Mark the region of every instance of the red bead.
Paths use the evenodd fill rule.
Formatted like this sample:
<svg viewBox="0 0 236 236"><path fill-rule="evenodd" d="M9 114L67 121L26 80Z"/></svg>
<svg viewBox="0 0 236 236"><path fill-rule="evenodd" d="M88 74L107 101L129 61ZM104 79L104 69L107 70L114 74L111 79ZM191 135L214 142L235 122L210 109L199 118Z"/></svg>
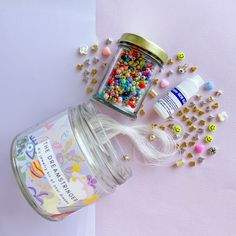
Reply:
<svg viewBox="0 0 236 236"><path fill-rule="evenodd" d="M142 89L143 89L147 86L145 84L141 84L138 86Z"/></svg>

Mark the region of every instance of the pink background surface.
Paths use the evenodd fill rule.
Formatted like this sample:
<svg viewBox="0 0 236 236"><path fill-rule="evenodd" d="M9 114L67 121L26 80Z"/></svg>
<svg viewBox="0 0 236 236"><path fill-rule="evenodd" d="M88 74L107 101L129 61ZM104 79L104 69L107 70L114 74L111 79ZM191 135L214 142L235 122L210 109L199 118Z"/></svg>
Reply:
<svg viewBox="0 0 236 236"><path fill-rule="evenodd" d="M113 1L97 0L97 33L99 40L108 37L119 38L123 32L133 32L144 36L156 42L172 56L182 49L187 54L186 61L199 67L199 73L206 81L211 80L224 91L220 103L230 116L229 120L220 127L215 137L215 143L219 148L216 158L210 159L200 167L174 170L170 168L154 168L144 167L138 163L133 163L133 177L113 194L97 203L96 224L98 236L167 236L171 235L180 236L197 236L201 235L208 236L236 236L236 187L235 122L235 91L236 57L235 50L236 32L235 25L236 19L235 15L236 3L232 0L221 1L211 0L187 1L189 0L173 1L168 0L162 1L149 0L145 1L137 0L123 1L119 0ZM143 122L149 119L153 112L147 108L150 113L137 121ZM151 102L147 99L144 103L146 107L151 106ZM172 80L172 86L180 78ZM121 116L119 120L125 120Z"/></svg>

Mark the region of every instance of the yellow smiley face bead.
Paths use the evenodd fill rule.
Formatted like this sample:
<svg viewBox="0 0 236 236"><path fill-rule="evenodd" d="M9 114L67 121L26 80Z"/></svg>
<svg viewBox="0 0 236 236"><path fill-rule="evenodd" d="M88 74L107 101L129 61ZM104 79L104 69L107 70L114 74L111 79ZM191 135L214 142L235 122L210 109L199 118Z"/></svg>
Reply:
<svg viewBox="0 0 236 236"><path fill-rule="evenodd" d="M216 130L216 125L215 124L211 124L208 126L208 130L212 132L215 132Z"/></svg>
<svg viewBox="0 0 236 236"><path fill-rule="evenodd" d="M185 56L184 51L183 53L182 51L178 53L177 56L177 60L181 61L184 60Z"/></svg>
<svg viewBox="0 0 236 236"><path fill-rule="evenodd" d="M213 137L210 135L208 135L204 138L205 142L209 143L213 142Z"/></svg>
<svg viewBox="0 0 236 236"><path fill-rule="evenodd" d="M179 133L182 132L182 127L177 125L177 127L176 125L173 129L175 133Z"/></svg>

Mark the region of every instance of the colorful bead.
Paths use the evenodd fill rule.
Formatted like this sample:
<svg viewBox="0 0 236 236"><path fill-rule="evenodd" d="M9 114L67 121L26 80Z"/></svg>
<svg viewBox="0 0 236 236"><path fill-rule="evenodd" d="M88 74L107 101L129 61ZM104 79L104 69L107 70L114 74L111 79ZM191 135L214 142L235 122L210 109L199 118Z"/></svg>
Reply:
<svg viewBox="0 0 236 236"><path fill-rule="evenodd" d="M192 66L190 69L190 72L195 72L198 68L196 66Z"/></svg>
<svg viewBox="0 0 236 236"><path fill-rule="evenodd" d="M102 52L102 55L105 57L109 57L112 53L109 47L108 46L104 48Z"/></svg>
<svg viewBox="0 0 236 236"><path fill-rule="evenodd" d="M190 167L195 167L196 166L196 162L194 161L190 161L189 164Z"/></svg>
<svg viewBox="0 0 236 236"><path fill-rule="evenodd" d="M160 88L164 88L168 87L170 83L169 82L168 80L164 79L162 79L159 84Z"/></svg>
<svg viewBox="0 0 236 236"><path fill-rule="evenodd" d="M75 67L80 71L83 70L84 65L83 64L79 64Z"/></svg>
<svg viewBox="0 0 236 236"><path fill-rule="evenodd" d="M183 158L178 159L175 163L176 167L181 167L186 164L185 163L185 162Z"/></svg>
<svg viewBox="0 0 236 236"><path fill-rule="evenodd" d="M215 124L211 124L208 126L208 130L212 132L215 132L216 130L217 129Z"/></svg>
<svg viewBox="0 0 236 236"><path fill-rule="evenodd" d="M215 86L213 82L211 81L207 82L203 85L204 90L208 91L213 89Z"/></svg>
<svg viewBox="0 0 236 236"><path fill-rule="evenodd" d="M192 125L191 127L190 125L189 132L192 132L196 130L196 127Z"/></svg>
<svg viewBox="0 0 236 236"><path fill-rule="evenodd" d="M185 56L184 52L180 51L177 55L177 60L181 61L184 60Z"/></svg>
<svg viewBox="0 0 236 236"><path fill-rule="evenodd" d="M97 73L97 69L92 69L91 72L92 75L95 75Z"/></svg>
<svg viewBox="0 0 236 236"><path fill-rule="evenodd" d="M215 147L209 147L211 148L207 149L207 154L210 155L215 155L217 151Z"/></svg>
<svg viewBox="0 0 236 236"><path fill-rule="evenodd" d="M167 65L171 65L174 64L174 60L171 58L169 58L167 62Z"/></svg>
<svg viewBox="0 0 236 236"><path fill-rule="evenodd" d="M156 91L153 89L152 88L149 92L149 95L153 98L154 98L158 95Z"/></svg>
<svg viewBox="0 0 236 236"><path fill-rule="evenodd" d="M207 135L204 139L206 143L207 142L208 143L213 142L213 137L211 135Z"/></svg>
<svg viewBox="0 0 236 236"><path fill-rule="evenodd" d="M217 121L222 122L228 119L228 114L225 112L221 112L217 114Z"/></svg>
<svg viewBox="0 0 236 236"><path fill-rule="evenodd" d="M80 56L81 55L87 55L88 51L88 46L86 45L82 45L79 49Z"/></svg>
<svg viewBox="0 0 236 236"><path fill-rule="evenodd" d="M189 65L186 64L178 66L178 71L180 74L184 74L187 70L188 66Z"/></svg>
<svg viewBox="0 0 236 236"><path fill-rule="evenodd" d="M192 157L193 159L193 154L192 153L188 153L187 156L187 158L191 159Z"/></svg>
<svg viewBox="0 0 236 236"><path fill-rule="evenodd" d="M194 148L194 151L197 153L202 153L204 151L205 147L205 146L201 144L197 144Z"/></svg>

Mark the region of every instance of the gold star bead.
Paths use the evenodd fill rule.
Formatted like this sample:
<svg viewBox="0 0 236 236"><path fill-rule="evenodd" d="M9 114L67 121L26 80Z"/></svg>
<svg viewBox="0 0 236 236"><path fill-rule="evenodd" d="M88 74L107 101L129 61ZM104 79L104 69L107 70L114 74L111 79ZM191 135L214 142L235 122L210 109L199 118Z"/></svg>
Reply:
<svg viewBox="0 0 236 236"><path fill-rule="evenodd" d="M88 81L88 77L86 76L84 76L82 82L83 80L86 84Z"/></svg>
<svg viewBox="0 0 236 236"><path fill-rule="evenodd" d="M84 65L82 64L77 64L76 68L80 71L83 70Z"/></svg>
<svg viewBox="0 0 236 236"><path fill-rule="evenodd" d="M180 110L175 114L178 116L182 116L183 115L183 111L181 110Z"/></svg>
<svg viewBox="0 0 236 236"><path fill-rule="evenodd" d="M206 123L206 121L204 120L200 120L199 123L199 125L204 126Z"/></svg>
<svg viewBox="0 0 236 236"><path fill-rule="evenodd" d="M193 154L192 153L188 153L187 156L187 158L193 158Z"/></svg>
<svg viewBox="0 0 236 236"><path fill-rule="evenodd" d="M163 125L162 124L159 128L164 131L165 130L165 126Z"/></svg>
<svg viewBox="0 0 236 236"><path fill-rule="evenodd" d="M142 117L143 115L144 117L145 113L144 109L141 109L139 113Z"/></svg>
<svg viewBox="0 0 236 236"><path fill-rule="evenodd" d="M92 78L91 82L92 84L96 84L97 83L97 79L96 78Z"/></svg>
<svg viewBox="0 0 236 236"><path fill-rule="evenodd" d="M92 75L94 75L98 72L97 71L96 69L92 69L91 72Z"/></svg>
<svg viewBox="0 0 236 236"><path fill-rule="evenodd" d="M191 141L187 144L191 147L195 145L195 142L193 141Z"/></svg>
<svg viewBox="0 0 236 236"><path fill-rule="evenodd" d="M184 115L183 114L182 120L184 121L186 121L190 118L188 116Z"/></svg>
<svg viewBox="0 0 236 236"><path fill-rule="evenodd" d="M212 105L212 108L215 109L219 108L219 105L220 104L216 103Z"/></svg>
<svg viewBox="0 0 236 236"><path fill-rule="evenodd" d="M189 132L192 132L196 130L196 128L193 124L191 127L190 125Z"/></svg>
<svg viewBox="0 0 236 236"><path fill-rule="evenodd" d="M192 111L195 112L199 112L199 108L196 106L195 106Z"/></svg>
<svg viewBox="0 0 236 236"><path fill-rule="evenodd" d="M192 66L190 69L190 72L194 72L198 69L197 68L196 66Z"/></svg>
<svg viewBox="0 0 236 236"><path fill-rule="evenodd" d="M187 126L190 126L194 123L190 120L188 120L186 123Z"/></svg>
<svg viewBox="0 0 236 236"><path fill-rule="evenodd" d="M158 79L154 79L153 82L154 85L157 85L158 83Z"/></svg>
<svg viewBox="0 0 236 236"><path fill-rule="evenodd" d="M167 65L171 65L174 64L174 61L172 58L168 59L167 64Z"/></svg>
<svg viewBox="0 0 236 236"><path fill-rule="evenodd" d="M185 107L184 109L184 113L189 113L190 112L190 108L189 107Z"/></svg>
<svg viewBox="0 0 236 236"><path fill-rule="evenodd" d="M88 94L93 92L93 88L92 87L88 87L87 90L87 92Z"/></svg>
<svg viewBox="0 0 236 236"><path fill-rule="evenodd" d="M207 98L206 102L207 101L208 102L212 102L216 99L215 98L211 96L212 97Z"/></svg>
<svg viewBox="0 0 236 236"><path fill-rule="evenodd" d="M168 124L168 128L173 129L174 128L174 124L173 123L169 123L171 124Z"/></svg>
<svg viewBox="0 0 236 236"><path fill-rule="evenodd" d="M200 110L198 113L199 116L201 116L205 114L205 112Z"/></svg>
<svg viewBox="0 0 236 236"><path fill-rule="evenodd" d="M91 50L94 52L97 52L99 48L98 44L94 44L91 46Z"/></svg>
<svg viewBox="0 0 236 236"><path fill-rule="evenodd" d="M183 142L180 146L181 147L185 147L183 148L187 147L187 143L185 142Z"/></svg>
<svg viewBox="0 0 236 236"><path fill-rule="evenodd" d="M158 124L156 123L152 123L152 128L154 129L158 128Z"/></svg>
<svg viewBox="0 0 236 236"><path fill-rule="evenodd" d="M191 161L190 163L189 161L189 166L191 167L195 167L196 166L196 162L195 161Z"/></svg>

